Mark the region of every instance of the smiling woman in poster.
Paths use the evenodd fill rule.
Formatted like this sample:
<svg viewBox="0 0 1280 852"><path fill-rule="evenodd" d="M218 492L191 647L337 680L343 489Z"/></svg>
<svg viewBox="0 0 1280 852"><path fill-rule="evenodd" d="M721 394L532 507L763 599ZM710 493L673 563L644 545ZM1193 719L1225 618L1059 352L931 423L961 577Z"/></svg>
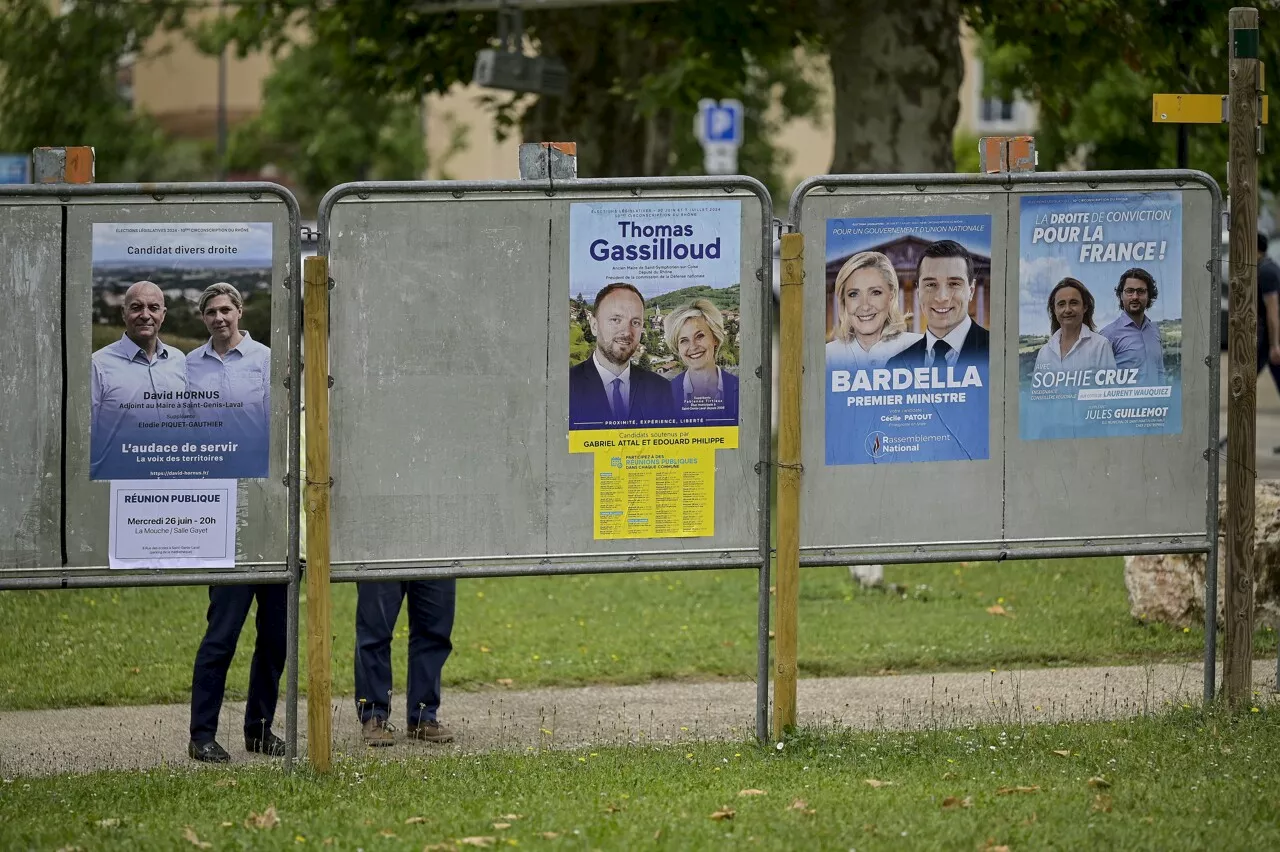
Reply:
<svg viewBox="0 0 1280 852"><path fill-rule="evenodd" d="M738 410L738 378L717 365L717 357L726 338L723 315L712 302L704 298L698 298L676 309L664 319L664 340L686 370L671 379L672 395L682 420L711 420L716 425L736 425Z"/></svg>
<svg viewBox="0 0 1280 852"><path fill-rule="evenodd" d="M827 368L850 369L884 367L889 359L921 339L922 334L906 332L906 318L899 304L899 287L896 273L889 258L880 252L864 251L852 255L841 268L836 278L835 293L838 307L836 324L832 340L825 345Z"/></svg>
<svg viewBox="0 0 1280 852"><path fill-rule="evenodd" d="M236 452L254 456L260 463L251 475L267 476L270 403L270 350L239 327L243 311L243 301L238 289L227 283L214 283L202 293L198 305L199 315L210 335L210 339L187 356L188 383L191 390L219 394L215 400L195 404L206 407L207 420L221 423L217 434L218 440L238 443Z"/></svg>
<svg viewBox="0 0 1280 852"><path fill-rule="evenodd" d="M1058 282L1049 294L1048 303L1052 334L1049 340L1039 351L1034 368L1035 372L1050 372L1101 369L1114 369L1116 365L1110 341L1096 332L1094 321L1095 299L1083 284L1070 276Z"/></svg>

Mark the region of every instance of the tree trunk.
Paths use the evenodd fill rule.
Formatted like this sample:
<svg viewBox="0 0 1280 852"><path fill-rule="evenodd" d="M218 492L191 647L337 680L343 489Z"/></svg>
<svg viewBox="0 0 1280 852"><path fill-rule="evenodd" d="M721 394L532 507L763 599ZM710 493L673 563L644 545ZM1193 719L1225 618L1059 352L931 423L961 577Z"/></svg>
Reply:
<svg viewBox="0 0 1280 852"><path fill-rule="evenodd" d="M821 0L822 12L831 25L827 38L833 79L835 144L831 173L925 173L954 171L953 134L959 110L959 89L963 79L963 61L960 45L960 0L862 0Z"/></svg>
<svg viewBox="0 0 1280 852"><path fill-rule="evenodd" d="M627 23L646 12L643 6L628 11L588 9L530 15L542 53L562 59L569 75L569 95L564 98L541 97L521 118L524 141L570 141L578 143L578 173L583 177L651 176L667 174L671 160L670 107L658 108L648 119L640 114L634 101L626 96L635 82L665 65L680 52L680 43L661 37L639 42Z"/></svg>

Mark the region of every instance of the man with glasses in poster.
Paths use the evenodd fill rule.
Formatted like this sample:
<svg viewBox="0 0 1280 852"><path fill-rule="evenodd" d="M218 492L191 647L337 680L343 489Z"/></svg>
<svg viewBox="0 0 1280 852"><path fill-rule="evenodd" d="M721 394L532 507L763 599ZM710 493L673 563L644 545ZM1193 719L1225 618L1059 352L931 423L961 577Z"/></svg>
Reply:
<svg viewBox="0 0 1280 852"><path fill-rule="evenodd" d="M1158 327L1146 314L1158 297L1158 287L1152 275L1143 268L1131 268L1122 273L1115 290L1122 314L1098 332L1111 343L1117 369L1138 369L1138 384L1142 386L1161 385L1164 380L1163 350Z"/></svg>

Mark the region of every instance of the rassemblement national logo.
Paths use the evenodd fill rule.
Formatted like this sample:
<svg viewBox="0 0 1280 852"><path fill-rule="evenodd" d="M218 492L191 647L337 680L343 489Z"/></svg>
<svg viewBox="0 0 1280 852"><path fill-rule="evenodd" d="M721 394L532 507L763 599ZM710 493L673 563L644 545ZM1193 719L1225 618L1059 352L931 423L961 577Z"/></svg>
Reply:
<svg viewBox="0 0 1280 852"><path fill-rule="evenodd" d="M881 458L884 454L884 442L887 437L885 433L878 431L868 433L864 444L866 452L873 458Z"/></svg>

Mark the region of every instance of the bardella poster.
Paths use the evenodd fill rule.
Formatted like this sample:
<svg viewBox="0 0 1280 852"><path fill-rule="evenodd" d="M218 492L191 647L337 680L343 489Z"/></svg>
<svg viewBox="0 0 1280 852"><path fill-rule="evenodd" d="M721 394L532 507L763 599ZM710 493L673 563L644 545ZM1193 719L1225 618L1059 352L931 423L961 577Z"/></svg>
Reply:
<svg viewBox="0 0 1280 852"><path fill-rule="evenodd" d="M218 479L255 478L268 476L270 423L272 223L94 223L92 250L92 314L90 478L97 480L141 480L172 477Z"/></svg>
<svg viewBox="0 0 1280 852"><path fill-rule="evenodd" d="M826 256L827 321L825 331L825 458L828 465L903 463L985 459L989 457L989 360L991 217L986 215L830 219L827 223Z"/></svg>
<svg viewBox="0 0 1280 852"><path fill-rule="evenodd" d="M1021 197L1019 269L1019 435L1024 440L1084 438L1179 433L1181 429L1181 195L1162 191L1032 195Z"/></svg>
<svg viewBox="0 0 1280 852"><path fill-rule="evenodd" d="M703 200L683 202L584 202L571 204L568 297L568 421L570 452L594 453L594 538L623 539L709 536L714 534L715 451L737 448L739 413L739 354L743 343L740 310L742 210L739 200Z"/></svg>

